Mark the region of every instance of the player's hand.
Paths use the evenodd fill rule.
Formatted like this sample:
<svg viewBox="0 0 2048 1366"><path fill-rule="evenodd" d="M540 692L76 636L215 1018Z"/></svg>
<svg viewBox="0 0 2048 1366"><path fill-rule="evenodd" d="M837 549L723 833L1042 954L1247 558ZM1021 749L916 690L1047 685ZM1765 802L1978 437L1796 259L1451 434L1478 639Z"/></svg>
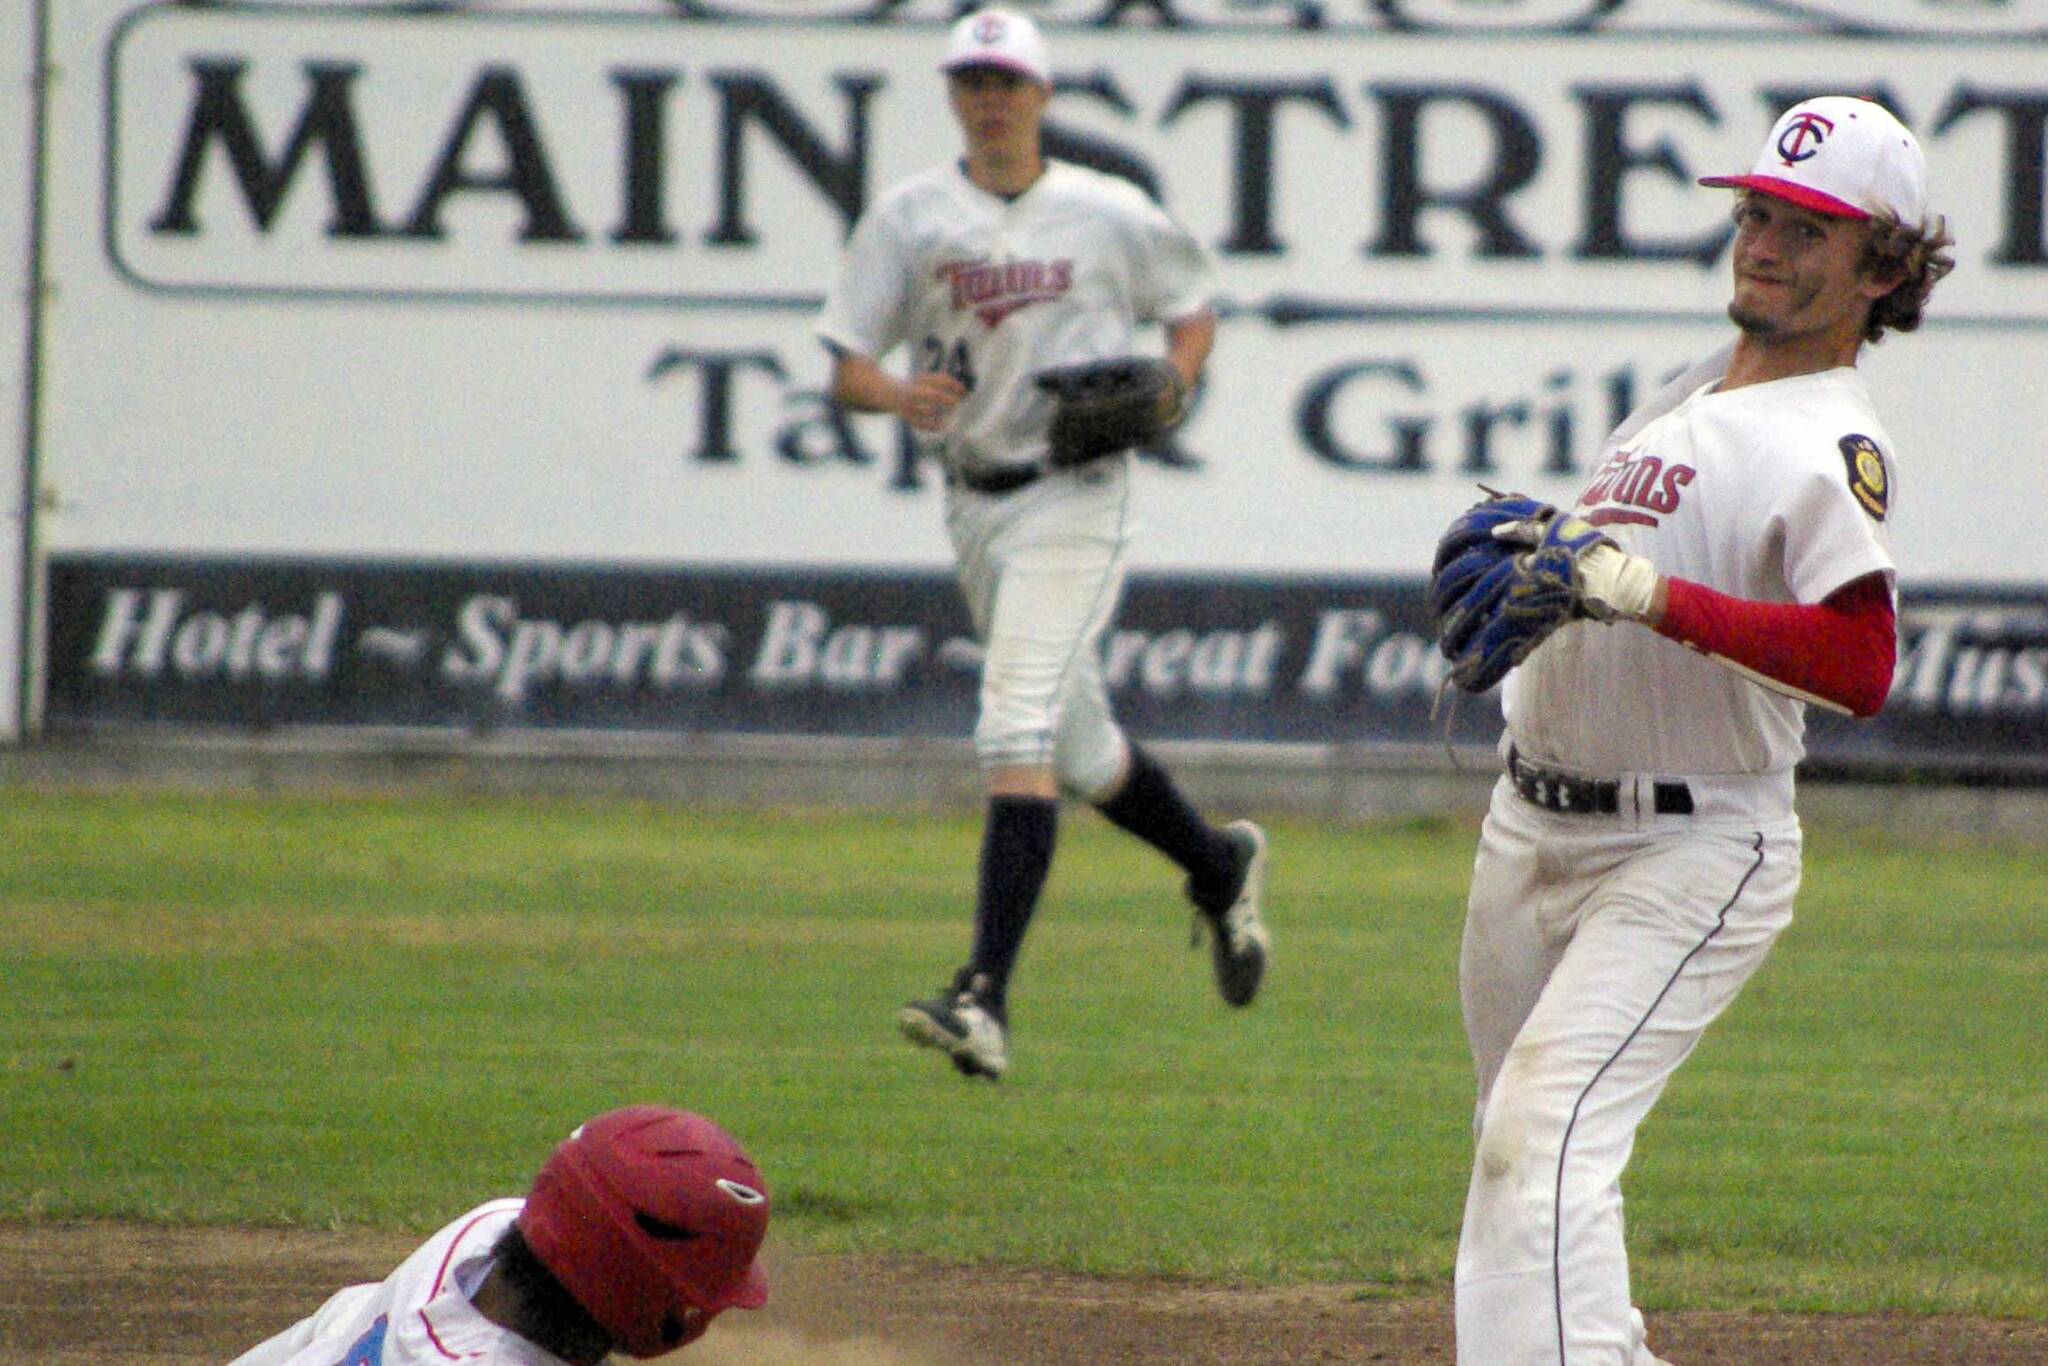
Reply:
<svg viewBox="0 0 2048 1366"><path fill-rule="evenodd" d="M943 428L967 393L965 385L952 375L937 370L916 374L899 389L897 412L915 431L933 433Z"/></svg>

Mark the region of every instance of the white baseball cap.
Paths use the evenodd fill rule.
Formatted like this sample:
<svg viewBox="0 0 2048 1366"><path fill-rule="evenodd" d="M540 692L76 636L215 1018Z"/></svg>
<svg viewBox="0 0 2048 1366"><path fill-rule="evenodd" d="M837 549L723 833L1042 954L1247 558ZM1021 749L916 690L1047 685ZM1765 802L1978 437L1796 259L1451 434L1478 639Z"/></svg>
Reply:
<svg viewBox="0 0 2048 1366"><path fill-rule="evenodd" d="M1018 73L1044 86L1052 83L1044 42L1035 24L1028 17L1000 8L986 8L966 15L953 26L948 53L939 70L949 74L972 67L994 67Z"/></svg>
<svg viewBox="0 0 2048 1366"><path fill-rule="evenodd" d="M1747 189L1771 195L1823 214L1860 219L1883 213L1912 228L1923 223L1927 207L1925 158L1912 133L1881 105L1854 96L1823 96L1794 105L1776 122L1749 175L1701 177L1701 186Z"/></svg>

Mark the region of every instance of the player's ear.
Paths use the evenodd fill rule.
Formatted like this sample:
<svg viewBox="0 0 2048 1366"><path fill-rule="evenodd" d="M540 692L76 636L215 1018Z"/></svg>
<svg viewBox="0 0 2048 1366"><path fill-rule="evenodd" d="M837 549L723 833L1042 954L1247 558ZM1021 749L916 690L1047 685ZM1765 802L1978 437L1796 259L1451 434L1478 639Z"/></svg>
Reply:
<svg viewBox="0 0 2048 1366"><path fill-rule="evenodd" d="M1860 292L1873 303L1889 295L1904 283L1905 275L1902 264L1896 262L1890 262L1864 269L1859 276L1858 283Z"/></svg>
<svg viewBox="0 0 2048 1366"><path fill-rule="evenodd" d="M1907 278L1907 262L1903 254L1889 248L1896 234L1881 220L1871 220L1858 268L1859 282L1866 297L1874 301L1889 294Z"/></svg>

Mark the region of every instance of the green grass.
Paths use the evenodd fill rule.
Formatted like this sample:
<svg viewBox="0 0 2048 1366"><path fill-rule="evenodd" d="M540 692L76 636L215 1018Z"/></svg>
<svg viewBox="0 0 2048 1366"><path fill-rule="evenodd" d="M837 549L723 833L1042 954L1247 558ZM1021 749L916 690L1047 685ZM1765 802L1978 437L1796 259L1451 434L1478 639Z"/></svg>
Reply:
<svg viewBox="0 0 2048 1366"><path fill-rule="evenodd" d="M893 1008L941 981L964 951L977 824L972 819L694 810L678 806L518 800L276 800L1 793L0 1216L429 1228L481 1197L521 1191L540 1157L581 1116L633 1100L658 1099L715 1114L762 1160L777 1202L776 1239L821 1251L883 1251L1249 1283L1344 1281L1386 1294L1448 1281L1467 1164L1470 1077L1455 999L1456 940L1476 832L1460 821L1344 829L1275 822L1271 914L1279 946L1266 997L1242 1014L1216 1003L1168 865L1085 812L1074 813L1013 995L1014 1067L1003 1085L969 1084L895 1036ZM1643 1132L1626 1186L1637 1297L1648 1306L1961 1312L2048 1318L2048 1142L2041 1048L2048 1031L2048 850L1953 843L1906 846L1812 831L1798 924L1676 1080Z"/></svg>

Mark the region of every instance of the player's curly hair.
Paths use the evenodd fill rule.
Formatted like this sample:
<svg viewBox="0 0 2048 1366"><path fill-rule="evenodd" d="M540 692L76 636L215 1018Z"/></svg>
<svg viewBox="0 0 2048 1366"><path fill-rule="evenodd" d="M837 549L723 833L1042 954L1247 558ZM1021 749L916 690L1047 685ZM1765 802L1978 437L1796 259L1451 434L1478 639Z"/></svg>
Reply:
<svg viewBox="0 0 2048 1366"><path fill-rule="evenodd" d="M1953 270L1956 261L1948 249L1955 244L1944 217L1935 214L1913 228L1885 215L1875 218L1858 266L1876 279L1897 278L1898 284L1870 307L1863 331L1864 341L1877 344L1887 330L1910 332L1919 327L1925 306L1936 284Z"/></svg>

